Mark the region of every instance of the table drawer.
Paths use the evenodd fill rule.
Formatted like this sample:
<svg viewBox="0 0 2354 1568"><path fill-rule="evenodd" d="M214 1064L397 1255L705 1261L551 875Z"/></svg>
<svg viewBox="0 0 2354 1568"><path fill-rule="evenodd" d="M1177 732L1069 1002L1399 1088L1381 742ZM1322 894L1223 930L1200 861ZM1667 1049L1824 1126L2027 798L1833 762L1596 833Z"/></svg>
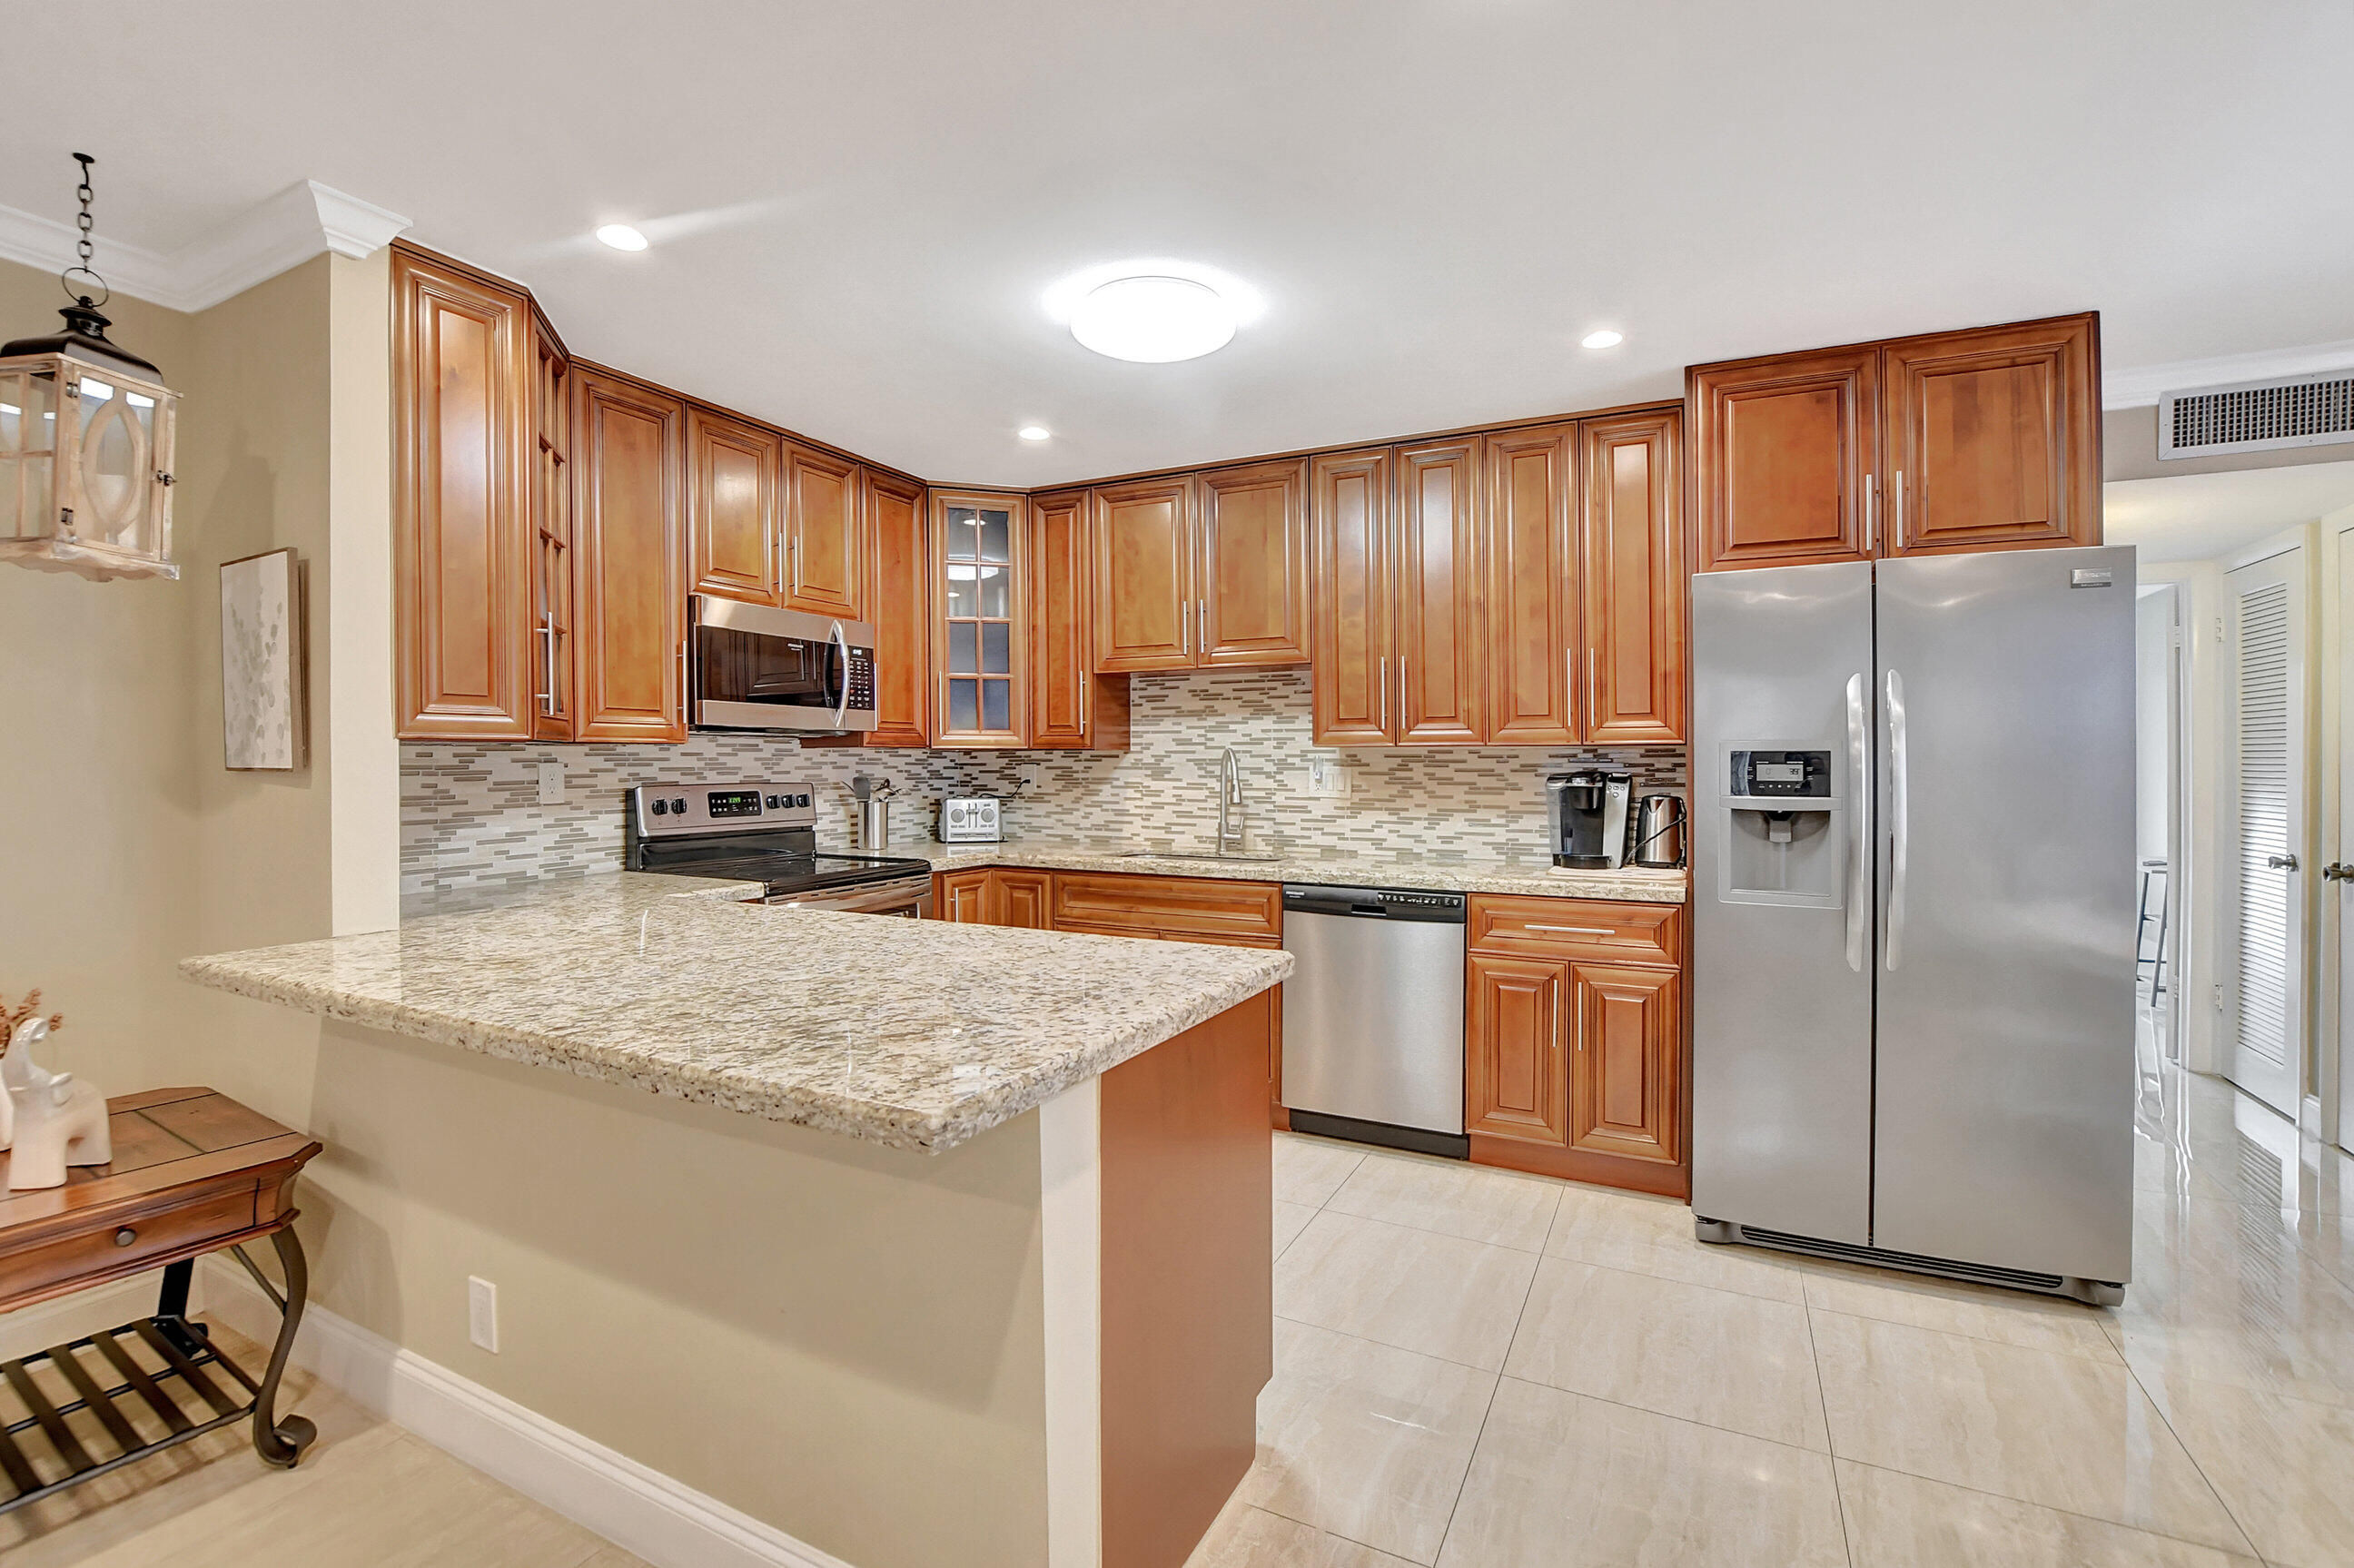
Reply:
<svg viewBox="0 0 2354 1568"><path fill-rule="evenodd" d="M1057 873L1053 883L1053 927L1220 938L1280 939L1281 889L1278 884L1138 874Z"/></svg>
<svg viewBox="0 0 2354 1568"><path fill-rule="evenodd" d="M1474 950L1673 966L1681 962L1681 906L1575 899L1473 895L1469 906L1469 944Z"/></svg>
<svg viewBox="0 0 2354 1568"><path fill-rule="evenodd" d="M5 1277L10 1296L75 1279L99 1279L133 1271L147 1261L189 1251L209 1238L235 1236L256 1224L257 1185L247 1184L196 1202L119 1220L108 1225L16 1251L0 1252L0 1277Z"/></svg>

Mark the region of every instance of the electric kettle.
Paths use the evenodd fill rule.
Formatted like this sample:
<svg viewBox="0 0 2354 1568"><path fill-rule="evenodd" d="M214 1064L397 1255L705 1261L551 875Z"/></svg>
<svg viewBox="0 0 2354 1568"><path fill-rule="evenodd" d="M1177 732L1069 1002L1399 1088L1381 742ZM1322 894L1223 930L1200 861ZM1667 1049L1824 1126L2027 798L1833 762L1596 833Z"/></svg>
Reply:
<svg viewBox="0 0 2354 1568"><path fill-rule="evenodd" d="M1685 802L1680 795L1652 794L1642 797L1638 804L1632 863L1648 868L1678 868L1685 864L1686 850Z"/></svg>

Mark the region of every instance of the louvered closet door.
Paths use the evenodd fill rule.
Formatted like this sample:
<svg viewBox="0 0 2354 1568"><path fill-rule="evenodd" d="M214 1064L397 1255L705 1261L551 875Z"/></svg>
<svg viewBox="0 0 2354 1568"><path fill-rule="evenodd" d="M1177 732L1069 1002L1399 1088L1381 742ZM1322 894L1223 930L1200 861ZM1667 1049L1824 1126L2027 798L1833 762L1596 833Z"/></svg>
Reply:
<svg viewBox="0 0 2354 1568"><path fill-rule="evenodd" d="M2290 1118L2296 1117L2302 1081L2306 855L2304 789L2306 764L2304 701L2306 553L2298 547L2226 574L2236 628L2232 647L2234 758L2227 789L2235 825L2236 910L2227 1075L2241 1086Z"/></svg>

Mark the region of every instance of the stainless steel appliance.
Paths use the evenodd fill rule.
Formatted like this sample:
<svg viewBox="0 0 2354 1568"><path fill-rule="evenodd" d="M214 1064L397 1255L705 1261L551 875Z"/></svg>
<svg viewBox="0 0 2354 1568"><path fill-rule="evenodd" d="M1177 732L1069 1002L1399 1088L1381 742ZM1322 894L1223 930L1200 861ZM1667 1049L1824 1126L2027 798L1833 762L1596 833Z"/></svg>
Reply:
<svg viewBox="0 0 2354 1568"><path fill-rule="evenodd" d="M878 726L872 626L703 595L690 595L688 684L690 724L694 729L849 733Z"/></svg>
<svg viewBox="0 0 2354 1568"><path fill-rule="evenodd" d="M992 796L952 797L941 800L937 832L939 842L949 843L1002 842L1002 816L1000 799Z"/></svg>
<svg viewBox="0 0 2354 1568"><path fill-rule="evenodd" d="M1701 1234L2115 1303L2130 1274L2134 1064L2135 552L2126 547L1950 555L1694 576L1693 1203Z"/></svg>
<svg viewBox="0 0 2354 1568"><path fill-rule="evenodd" d="M1461 894L1360 887L1287 885L1283 891L1284 946L1296 958L1295 972L1283 987L1282 1096L1294 1128L1459 1158L1469 1155L1463 1114L1466 899Z"/></svg>
<svg viewBox="0 0 2354 1568"><path fill-rule="evenodd" d="M1633 777L1625 771L1603 768L1585 768L1547 779L1553 860L1556 865L1586 869L1614 869L1625 863L1628 851L1628 806Z"/></svg>
<svg viewBox="0 0 2354 1568"><path fill-rule="evenodd" d="M1686 852L1686 804L1681 797L1666 793L1643 796L1638 804L1633 839L1632 863L1646 868L1676 868L1684 865Z"/></svg>
<svg viewBox="0 0 2354 1568"><path fill-rule="evenodd" d="M813 789L805 783L663 784L641 786L627 791L627 865L633 870L755 882L764 885L762 903L781 907L872 913L922 918L930 914L931 868L927 860L816 852Z"/></svg>

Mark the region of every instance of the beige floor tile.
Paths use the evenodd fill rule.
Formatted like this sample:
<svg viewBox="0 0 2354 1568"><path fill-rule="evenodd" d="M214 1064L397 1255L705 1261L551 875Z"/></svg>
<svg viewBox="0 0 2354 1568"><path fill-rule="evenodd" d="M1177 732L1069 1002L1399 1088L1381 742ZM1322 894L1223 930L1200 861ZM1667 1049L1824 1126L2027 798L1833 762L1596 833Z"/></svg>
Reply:
<svg viewBox="0 0 2354 1568"><path fill-rule="evenodd" d="M1316 1215L1318 1211L1312 1207L1278 1199L1274 1202L1273 1228L1273 1246L1275 1255L1279 1258L1288 1245Z"/></svg>
<svg viewBox="0 0 2354 1568"><path fill-rule="evenodd" d="M2247 1552L2247 1543L2154 1406L2124 1367L2077 1357L1817 1310L1811 1316L1833 1451L1840 1457L2232 1551Z"/></svg>
<svg viewBox="0 0 2354 1568"><path fill-rule="evenodd" d="M1856 1568L2261 1568L2255 1559L2017 1500L1841 1460L1835 1467Z"/></svg>
<svg viewBox="0 0 2354 1568"><path fill-rule="evenodd" d="M1317 1213L1276 1266L1274 1298L1277 1316L1490 1371L1500 1370L1540 1258L1536 1255L1327 1211Z"/></svg>
<svg viewBox="0 0 2354 1568"><path fill-rule="evenodd" d="M1887 1270L1825 1262L1810 1267L1804 1286L1808 1307L2114 1362L2119 1355L2104 1328L2104 1313L2077 1302Z"/></svg>
<svg viewBox="0 0 2354 1568"><path fill-rule="evenodd" d="M1547 1255L1794 1303L1803 1303L1803 1266L1761 1248L1701 1243L1694 1237L1692 1211L1674 1200L1592 1187L1566 1184L1545 1247Z"/></svg>
<svg viewBox="0 0 2354 1568"><path fill-rule="evenodd" d="M1185 1568L1407 1568L1405 1561L1307 1525L1245 1504L1230 1503L1189 1558Z"/></svg>
<svg viewBox="0 0 2354 1568"><path fill-rule="evenodd" d="M1547 1258L1539 1271L1504 1369L1507 1375L1787 1444L1827 1452L1828 1443L1805 1307L1561 1259Z"/></svg>
<svg viewBox="0 0 2354 1568"><path fill-rule="evenodd" d="M1431 1563L1440 1544L1497 1380L1493 1374L1299 1323L1276 1322L1276 1374L1259 1399L1259 1457L1240 1489L1244 1502L1420 1563Z"/></svg>
<svg viewBox="0 0 2354 1568"><path fill-rule="evenodd" d="M1561 1184L1456 1161L1377 1154L1368 1155L1326 1205L1336 1211L1528 1251L1542 1251L1560 1198Z"/></svg>
<svg viewBox="0 0 2354 1568"><path fill-rule="evenodd" d="M2278 1568L2338 1568L2354 1561L2354 1409L2188 1378L2145 1376L2142 1382L2182 1442L2267 1562Z"/></svg>
<svg viewBox="0 0 2354 1568"><path fill-rule="evenodd" d="M644 1561L617 1546L606 1545L582 1563L578 1568L646 1568Z"/></svg>
<svg viewBox="0 0 2354 1568"><path fill-rule="evenodd" d="M1499 1388L1439 1559L1440 1568L1843 1568L1848 1561L1829 1457L1507 1378Z"/></svg>
<svg viewBox="0 0 2354 1568"><path fill-rule="evenodd" d="M1359 1146L1278 1131L1274 1137L1274 1194L1277 1199L1320 1208L1341 1186L1366 1156Z"/></svg>

